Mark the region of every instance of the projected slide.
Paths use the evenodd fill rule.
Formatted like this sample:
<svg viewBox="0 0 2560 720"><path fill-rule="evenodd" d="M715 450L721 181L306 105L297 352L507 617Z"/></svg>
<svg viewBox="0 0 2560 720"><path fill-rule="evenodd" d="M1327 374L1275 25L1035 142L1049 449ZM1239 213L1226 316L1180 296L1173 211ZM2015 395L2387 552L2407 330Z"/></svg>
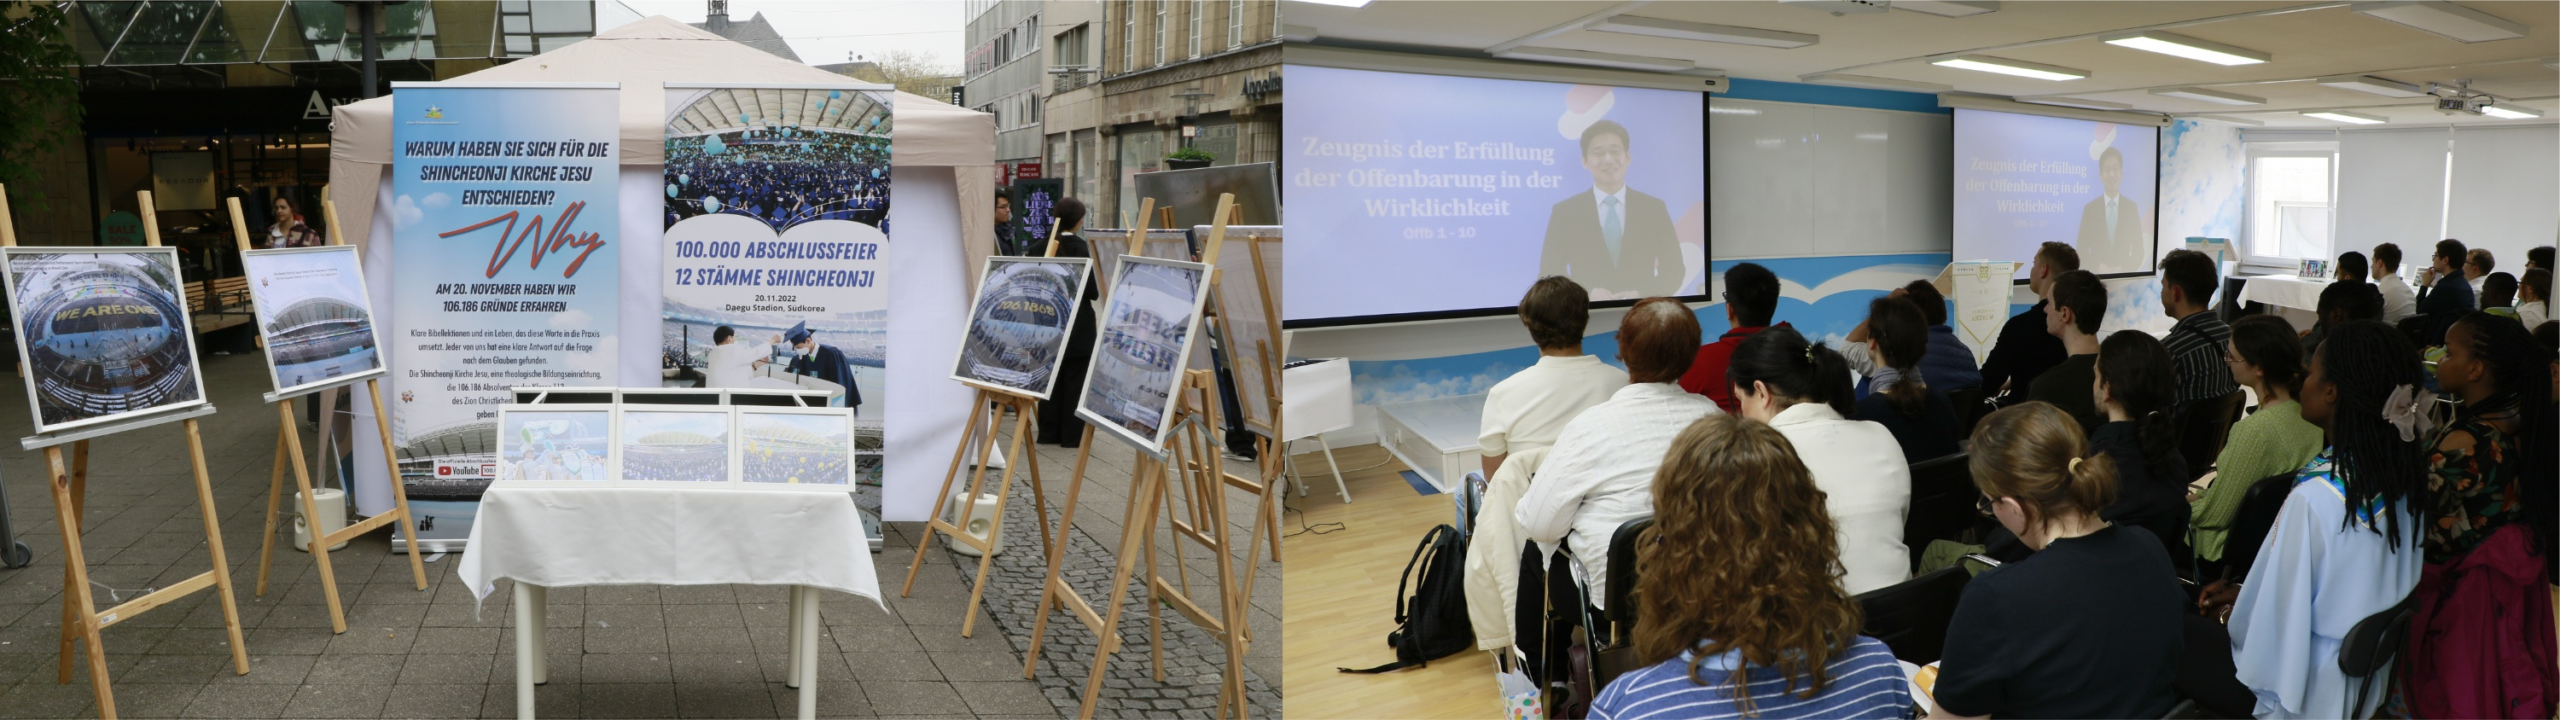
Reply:
<svg viewBox="0 0 2560 720"><path fill-rule="evenodd" d="M2026 263L2042 242L2072 243L2080 254L2082 268L2100 274L2150 272L2153 266L2158 170L2158 129L2151 127L1958 108L1954 113L1953 174L1953 234L1955 255L1958 260L2005 260Z"/></svg>
<svg viewBox="0 0 2560 720"><path fill-rule="evenodd" d="M1285 71L1301 91L1283 111L1290 271L1284 280L1286 322L1510 307L1542 275L1569 275L1602 300L1702 293L1705 225L1704 100L1691 92L1289 66Z"/></svg>

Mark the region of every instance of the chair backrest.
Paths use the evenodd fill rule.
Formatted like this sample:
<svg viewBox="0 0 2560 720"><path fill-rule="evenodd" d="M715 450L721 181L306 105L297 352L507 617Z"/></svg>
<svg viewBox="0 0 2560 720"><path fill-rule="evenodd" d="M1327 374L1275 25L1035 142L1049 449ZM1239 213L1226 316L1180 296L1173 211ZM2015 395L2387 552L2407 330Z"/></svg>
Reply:
<svg viewBox="0 0 2560 720"><path fill-rule="evenodd" d="M1957 566L1942 569L1902 583L1861 594L1855 597L1865 615L1862 633L1887 644L1897 659L1921 665L1939 660L1943 652L1947 630L1965 585L1973 576L1964 567Z"/></svg>
<svg viewBox="0 0 2560 720"><path fill-rule="evenodd" d="M1636 608L1631 596L1640 575L1637 540L1642 532L1653 525L1655 518L1645 517L1629 521L1621 525L1612 535L1608 551L1609 574L1604 592L1606 613L1617 634L1623 637L1631 630L1636 619Z"/></svg>
<svg viewBox="0 0 2560 720"><path fill-rule="evenodd" d="M1903 539L1912 558L1912 567L1916 570L1921 555L1931 540L1955 540L1978 521L1979 513L1976 507L1980 494L1970 478L1968 453L1959 453L1923 461L1910 466L1911 502L1906 518Z"/></svg>
<svg viewBox="0 0 2560 720"><path fill-rule="evenodd" d="M2245 579L2266 537L2270 533L2285 500L2295 483L2295 473L2287 472L2260 478L2249 486L2229 528L2222 560L2232 580Z"/></svg>
<svg viewBox="0 0 2560 720"><path fill-rule="evenodd" d="M2391 607L2371 615L2352 626L2343 640L2338 656L2339 669L2349 677L2368 677L2393 660L2404 645L2403 638L2414 607L2414 593Z"/></svg>
<svg viewBox="0 0 2560 720"><path fill-rule="evenodd" d="M1978 387L1949 391L1947 395L1960 423L1959 436L1969 437L1975 425L1984 413L1981 409L1983 390Z"/></svg>
<svg viewBox="0 0 2560 720"><path fill-rule="evenodd" d="M2197 401L2185 408L2179 432L2179 452L2187 461L2189 476L2180 480L2193 481L2212 468L2213 460L2218 457L2227 439L2230 428L2238 419L2245 396L2243 391L2236 390L2224 396Z"/></svg>

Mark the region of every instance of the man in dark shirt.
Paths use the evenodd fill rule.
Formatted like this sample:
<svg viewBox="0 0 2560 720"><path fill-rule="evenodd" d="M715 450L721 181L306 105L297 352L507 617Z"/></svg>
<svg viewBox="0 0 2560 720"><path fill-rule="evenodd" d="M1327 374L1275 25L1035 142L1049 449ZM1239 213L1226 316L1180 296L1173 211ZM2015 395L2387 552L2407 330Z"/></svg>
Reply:
<svg viewBox="0 0 2560 720"><path fill-rule="evenodd" d="M2054 278L2045 307L2046 326L2067 352L2066 358L2038 376L2029 388L2026 400L2047 402L2063 410L2079 422L2083 433L2095 430L2104 420L2094 403L2095 363L2100 344L2096 336L2106 309L2106 290L2095 275L2086 271L2074 270Z"/></svg>
<svg viewBox="0 0 2560 720"><path fill-rule="evenodd" d="M2036 253L2030 270L2029 287L2040 300L2035 306L2009 319L2003 326L1990 353L1980 367L1981 387L1986 397L2007 397L2003 405L2021 402L2025 392L2040 375L2062 361L2066 355L2060 339L2047 331L2048 292L2055 276L2080 269L2077 250L2065 243L2047 242Z"/></svg>
<svg viewBox="0 0 2560 720"><path fill-rule="evenodd" d="M2160 263L2160 300L2165 313L2176 321L2162 341L2171 358L2178 390L2176 400L2180 407L2196 401L2219 398L2239 390L2224 358L2231 328L2207 307L2219 282L2212 258L2196 251L2173 250Z"/></svg>
<svg viewBox="0 0 2560 720"><path fill-rule="evenodd" d="M1013 256L1025 256L1040 254L1027 251L1024 234L1013 219L1011 199L1000 190L995 196L995 238L994 253L998 255Z"/></svg>
<svg viewBox="0 0 2560 720"><path fill-rule="evenodd" d="M2413 339L2422 346L2442 345L2445 332L2456 320L2472 311L2476 303L2474 291L2461 268L2466 261L2467 248L2460 240L2446 239L2437 244L2431 267L2421 272L2416 316L2402 325L2402 330L2412 332Z"/></svg>

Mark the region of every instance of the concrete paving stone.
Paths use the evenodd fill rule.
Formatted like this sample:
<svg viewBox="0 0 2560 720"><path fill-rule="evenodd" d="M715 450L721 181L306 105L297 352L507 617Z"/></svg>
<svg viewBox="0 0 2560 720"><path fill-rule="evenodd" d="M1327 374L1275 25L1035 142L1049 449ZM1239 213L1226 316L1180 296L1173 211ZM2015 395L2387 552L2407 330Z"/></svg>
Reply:
<svg viewBox="0 0 2560 720"><path fill-rule="evenodd" d="M968 714L968 707L951 684L941 682L877 681L862 683L861 688L873 710L886 717ZM824 695L824 685L819 691Z"/></svg>
<svg viewBox="0 0 2560 720"><path fill-rule="evenodd" d="M952 682L952 687L964 700L970 711L983 717L990 715L1033 715L1057 712L1049 698L1043 695L1036 684L1020 681L1017 674L1013 682Z"/></svg>
<svg viewBox="0 0 2560 720"><path fill-rule="evenodd" d="M317 662L317 655L266 655L253 652L249 655L250 672L243 674L235 674L226 655L222 667L213 675L213 684L301 685Z"/></svg>
<svg viewBox="0 0 2560 720"><path fill-rule="evenodd" d="M752 654L756 648L743 627L671 627L666 630L670 650L686 653L719 653Z"/></svg>
<svg viewBox="0 0 2560 720"><path fill-rule="evenodd" d="M366 684L362 685L304 685L297 688L279 716L286 718L371 718L380 716L393 688L387 684Z"/></svg>
<svg viewBox="0 0 2560 720"><path fill-rule="evenodd" d="M195 627L173 628L146 652L154 654L219 654L227 656L231 653L228 628L217 626L208 628Z"/></svg>
<svg viewBox="0 0 2560 720"><path fill-rule="evenodd" d="M967 681L1022 681L1022 659L1010 652L932 652L927 653L946 679L956 682Z"/></svg>
<svg viewBox="0 0 2560 720"><path fill-rule="evenodd" d="M918 637L905 626L889 622L867 625L831 627L828 632L842 651L849 653L885 653L921 651L925 649Z"/></svg>
<svg viewBox="0 0 2560 720"><path fill-rule="evenodd" d="M852 683L822 684L814 689L815 713L820 718L885 717L874 710L860 686ZM766 688L773 700L777 717L796 716L799 705L799 690L776 683L766 683Z"/></svg>
<svg viewBox="0 0 2560 720"><path fill-rule="evenodd" d="M539 686L535 695L536 717L559 718L585 717L581 712L581 690L574 684L565 684L556 681ZM492 683L483 699L480 718L509 718L518 716L516 690L511 676L503 683Z"/></svg>
<svg viewBox="0 0 2560 720"><path fill-rule="evenodd" d="M885 681L940 681L945 679L940 669L928 654L921 652L855 651L842 654L855 678L862 682ZM1019 667L1017 662L1015 678L1018 678Z"/></svg>
<svg viewBox="0 0 2560 720"><path fill-rule="evenodd" d="M329 654L318 657L304 683L314 685L331 685L346 684L387 686L397 678L408 660L406 655Z"/></svg>
<svg viewBox="0 0 2560 720"><path fill-rule="evenodd" d="M184 716L190 705L206 688L194 685L165 684L161 685L131 685L119 683L115 688L115 702L119 718L174 718Z"/></svg>
<svg viewBox="0 0 2560 720"><path fill-rule="evenodd" d="M776 716L775 697L762 682L716 682L690 679L685 683L675 686L678 716L689 718L735 718ZM793 712L797 707L795 698Z"/></svg>
<svg viewBox="0 0 2560 720"><path fill-rule="evenodd" d="M392 605L362 604L348 608L346 615L347 623L351 629L358 626L404 628L413 628L421 626L428 606L423 604L409 605Z"/></svg>
<svg viewBox="0 0 2560 720"><path fill-rule="evenodd" d="M675 701L675 686L669 683L637 684L586 683L579 685L581 711L587 716L605 718L668 718L678 716Z"/></svg>
<svg viewBox="0 0 2560 720"><path fill-rule="evenodd" d="M587 586L587 596L584 604L593 605L620 604L633 604L656 605L661 602L657 587L638 585Z"/></svg>
<svg viewBox="0 0 2560 720"><path fill-rule="evenodd" d="M585 633L581 628L548 628L544 630L545 653L554 658L564 655L574 655L589 651L584 643ZM514 629L503 629L499 637L498 652L503 657L512 657L516 648L516 633Z"/></svg>
<svg viewBox="0 0 2560 720"><path fill-rule="evenodd" d="M602 654L590 653L581 658L581 677L583 683L636 684L659 684L676 682L668 655L662 653L652 654L627 653L617 654Z"/></svg>
<svg viewBox="0 0 2560 720"><path fill-rule="evenodd" d="M604 628L663 628L668 625L661 605L653 604L599 604L589 606L585 613L587 627Z"/></svg>
<svg viewBox="0 0 2560 720"><path fill-rule="evenodd" d="M360 625L350 622L347 632L334 636L324 654L329 655L356 654L405 654L411 651L418 633L414 626L390 627Z"/></svg>
<svg viewBox="0 0 2560 720"><path fill-rule="evenodd" d="M231 657L227 655L184 655L149 654L140 656L140 662L132 669L110 675L117 684L176 684L203 685L211 681L216 671L227 673L231 671Z"/></svg>
<svg viewBox="0 0 2560 720"><path fill-rule="evenodd" d="M732 585L690 585L660 587L660 600L669 606L682 605L735 605L739 600L738 594Z"/></svg>
<svg viewBox="0 0 2560 720"><path fill-rule="evenodd" d="M667 629L660 627L617 627L609 628L590 626L578 630L584 637L583 647L586 653L622 653L665 654L669 652Z"/></svg>
<svg viewBox="0 0 2560 720"><path fill-rule="evenodd" d="M185 708L181 716L192 718L273 718L278 716L294 695L275 686L235 685L215 685L203 687Z"/></svg>
<svg viewBox="0 0 2560 720"><path fill-rule="evenodd" d="M15 718L65 718L97 715L92 688L85 682L70 684L55 684L49 676L38 682L32 682L6 688L9 702L0 703L0 717Z"/></svg>
<svg viewBox="0 0 2560 720"><path fill-rule="evenodd" d="M663 606L661 619L666 627L673 628L683 627L702 628L738 628L743 629L746 625L736 603L723 604L671 604Z"/></svg>
<svg viewBox="0 0 2560 720"><path fill-rule="evenodd" d="M484 697L490 690L489 686L475 683L467 684L438 683L429 685L395 684L382 711L381 718L466 718L479 717Z"/></svg>
<svg viewBox="0 0 2560 720"><path fill-rule="evenodd" d="M411 654L396 682L405 685L457 684L479 684L487 682L494 659L490 654L482 653L442 655Z"/></svg>
<svg viewBox="0 0 2560 720"><path fill-rule="evenodd" d="M668 665L674 678L688 685L694 683L764 683L758 657L743 653L686 653L668 656Z"/></svg>
<svg viewBox="0 0 2560 720"><path fill-rule="evenodd" d="M585 655L574 653L549 655L545 682L540 684L541 688L570 687L580 683ZM488 683L500 690L512 692L516 677L517 660L512 654L494 657L489 667Z"/></svg>
<svg viewBox="0 0 2560 720"><path fill-rule="evenodd" d="M317 655L325 651L333 634L327 628L275 627L258 627L247 631L243 639L253 656L300 655Z"/></svg>
<svg viewBox="0 0 2560 720"><path fill-rule="evenodd" d="M503 600L476 607L469 603L432 603L421 624L427 627L510 627L508 605ZM563 608L554 606L548 609L547 616L552 623L565 623L554 626L576 627L582 616L582 606Z"/></svg>
<svg viewBox="0 0 2560 720"><path fill-rule="evenodd" d="M473 628L422 627L415 630L416 640L412 647L412 652L418 654L475 654L486 656L497 652L500 645L499 639L505 632L496 627Z"/></svg>

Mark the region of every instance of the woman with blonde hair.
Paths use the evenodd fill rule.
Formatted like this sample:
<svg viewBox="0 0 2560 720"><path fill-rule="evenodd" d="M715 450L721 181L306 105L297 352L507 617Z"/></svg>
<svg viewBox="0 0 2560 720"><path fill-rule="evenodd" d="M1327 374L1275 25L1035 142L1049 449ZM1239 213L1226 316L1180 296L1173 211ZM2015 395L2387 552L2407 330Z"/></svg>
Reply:
<svg viewBox="0 0 2560 720"><path fill-rule="evenodd" d="M1936 717L2160 717L2174 706L2177 663L2184 645L2182 611L2184 597L2167 551L2151 533L2102 521L2099 514L2117 500L2115 461L2090 449L2083 429L2067 412L2044 402L2031 402L1984 417L1974 433L1969 466L1986 511L2035 553L1978 575L1966 585L1947 633L1941 673L1933 691Z"/></svg>
<svg viewBox="0 0 2560 720"><path fill-rule="evenodd" d="M1766 423L1718 413L1696 421L1677 436L1652 483L1656 523L1640 539L1635 652L1648 666L1613 680L1591 706L1591 718L1685 718L1736 715L1767 718L1902 718L1912 705L1906 682L1888 647L1860 634L1862 613L1834 573L1840 553L1824 497L1788 439Z"/></svg>

